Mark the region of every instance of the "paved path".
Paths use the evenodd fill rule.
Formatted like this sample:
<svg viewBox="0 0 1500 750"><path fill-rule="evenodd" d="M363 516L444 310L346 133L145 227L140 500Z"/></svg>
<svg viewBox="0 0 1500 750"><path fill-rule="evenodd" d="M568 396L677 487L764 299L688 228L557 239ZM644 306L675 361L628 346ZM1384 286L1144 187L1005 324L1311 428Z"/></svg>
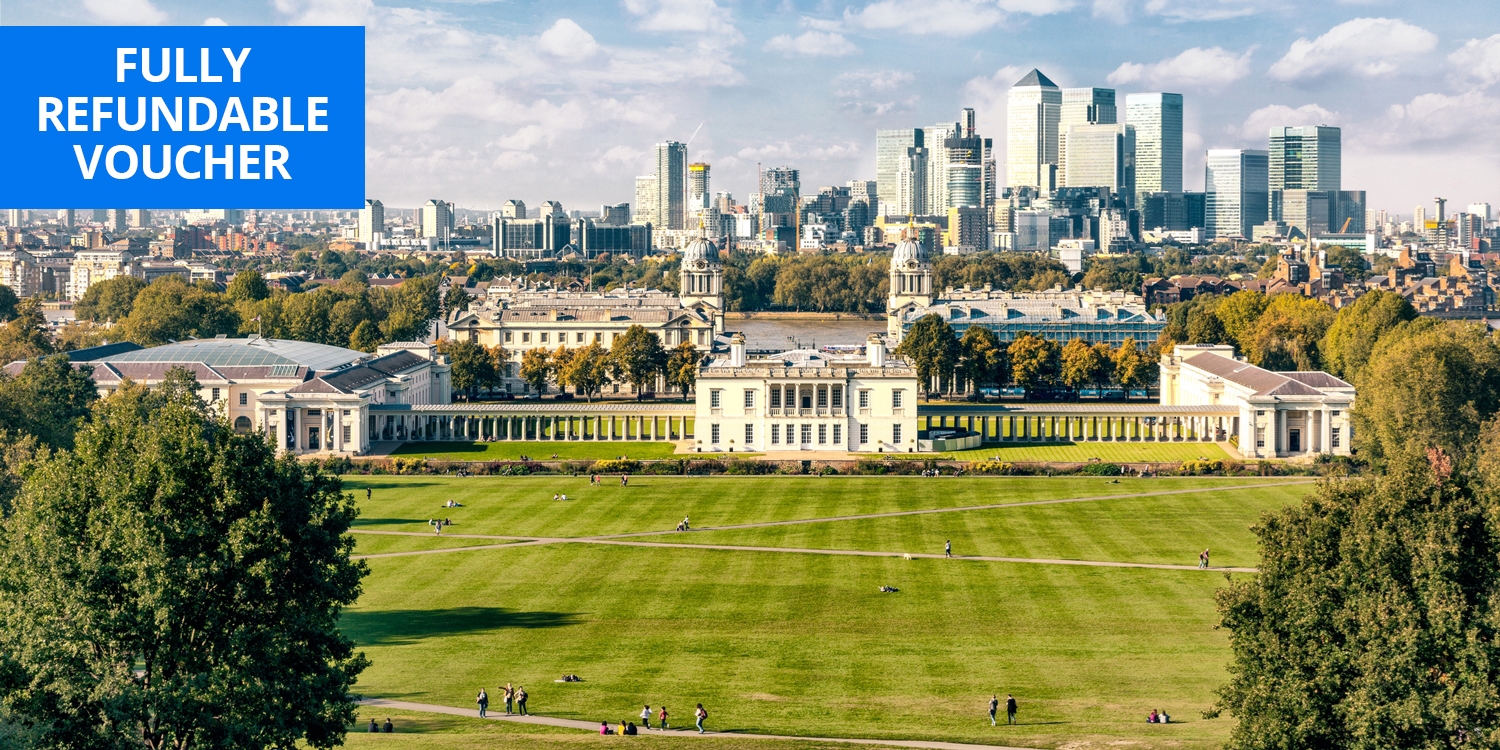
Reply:
<svg viewBox="0 0 1500 750"><path fill-rule="evenodd" d="M758 740L793 740L893 747L922 748L932 750L1031 750L1027 748L932 741L813 737L711 731L701 735L690 726L685 728L642 731L641 736L704 737L731 737ZM477 718L477 709L457 708L446 706L379 699L364 699L359 702L367 706ZM532 715L522 716L494 713L485 717L491 720L569 728L598 733L600 724L594 722Z"/></svg>

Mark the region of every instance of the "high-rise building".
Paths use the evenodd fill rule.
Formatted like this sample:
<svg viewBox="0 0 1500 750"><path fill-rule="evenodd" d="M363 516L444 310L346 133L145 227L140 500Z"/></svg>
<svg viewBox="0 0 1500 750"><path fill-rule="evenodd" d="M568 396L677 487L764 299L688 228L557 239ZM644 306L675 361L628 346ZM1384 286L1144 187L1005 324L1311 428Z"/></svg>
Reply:
<svg viewBox="0 0 1500 750"><path fill-rule="evenodd" d="M952 123L941 123L924 128L924 142L928 148L927 180L924 192L925 200L915 213L926 215L942 214L950 204L948 193L949 166L952 154L950 141L962 134L960 123ZM975 163L979 163L976 156Z"/></svg>
<svg viewBox="0 0 1500 750"><path fill-rule="evenodd" d="M1033 69L1010 89L1008 96L1007 160L1006 185L1010 187L1032 186L1046 192L1055 186L1058 157L1058 131L1062 98L1061 89L1038 70Z"/></svg>
<svg viewBox="0 0 1500 750"><path fill-rule="evenodd" d="M68 208L59 210L57 217L60 225L70 229L74 227L76 222L75 209Z"/></svg>
<svg viewBox="0 0 1500 750"><path fill-rule="evenodd" d="M877 199L870 206L881 214L901 214L896 208L901 202L899 173L903 170L912 170L913 149L924 149L924 129L893 129L889 130L877 130L876 159L876 179ZM925 176L925 150L920 152L924 160L918 171ZM889 205L889 210L881 207Z"/></svg>
<svg viewBox="0 0 1500 750"><path fill-rule="evenodd" d="M650 224L655 228L663 228L657 218L656 214L658 189L656 175L642 175L635 178L635 204L632 223L641 224Z"/></svg>
<svg viewBox="0 0 1500 750"><path fill-rule="evenodd" d="M1298 224L1283 217L1283 193L1287 191L1304 191L1333 192L1341 190L1341 133L1339 128L1324 126L1276 127L1270 130L1269 145L1270 216L1273 221L1285 221L1290 227Z"/></svg>
<svg viewBox="0 0 1500 750"><path fill-rule="evenodd" d="M663 229L686 229L686 213L685 209L687 152L685 144L673 140L656 144L656 199L655 218Z"/></svg>
<svg viewBox="0 0 1500 750"><path fill-rule="evenodd" d="M1058 186L1071 185L1065 181L1067 170L1067 150L1066 135L1071 126L1078 125L1117 124L1116 92L1112 89L1096 88L1071 88L1062 90L1062 101L1059 120L1058 171Z"/></svg>
<svg viewBox="0 0 1500 750"><path fill-rule="evenodd" d="M441 241L449 239L454 225L450 204L438 199L430 199L419 210L420 221L418 223L419 236L423 238L435 238Z"/></svg>
<svg viewBox="0 0 1500 750"><path fill-rule="evenodd" d="M973 110L965 109L964 113L966 124L961 123L958 132L943 143L946 154L946 170L943 208L970 207L986 207L986 178L985 161L990 145L988 140L978 136L973 129Z"/></svg>
<svg viewBox="0 0 1500 750"><path fill-rule="evenodd" d="M888 215L911 216L921 214L929 204L926 193L928 185L928 150L923 147L908 148L895 176L895 196L892 202L881 201L881 211Z"/></svg>
<svg viewBox="0 0 1500 750"><path fill-rule="evenodd" d="M611 225L618 226L631 224L631 207L629 203L621 203L613 205L601 205L600 217L595 224L602 225Z"/></svg>
<svg viewBox="0 0 1500 750"><path fill-rule="evenodd" d="M846 183L851 201L864 201L873 215L878 207L878 181L860 180L853 180Z"/></svg>
<svg viewBox="0 0 1500 750"><path fill-rule="evenodd" d="M1427 209L1424 205L1419 205L1414 208L1413 221L1413 232L1419 235L1424 235L1427 227Z"/></svg>
<svg viewBox="0 0 1500 750"><path fill-rule="evenodd" d="M1206 201L1206 235L1209 239L1232 238L1251 238L1253 227L1269 220L1269 198L1268 153L1262 150L1212 149L1207 152L1205 173Z"/></svg>
<svg viewBox="0 0 1500 750"><path fill-rule="evenodd" d="M545 218L549 216L556 218L569 218L561 203L557 201L545 201L541 204L539 218Z"/></svg>
<svg viewBox="0 0 1500 750"><path fill-rule="evenodd" d="M1181 94L1163 93L1141 93L1126 95L1126 124L1135 128L1136 158L1136 189L1138 193L1182 192L1183 178L1183 98Z"/></svg>
<svg viewBox="0 0 1500 750"><path fill-rule="evenodd" d="M127 221L130 228L146 228L150 226L152 222L150 210L145 209L129 209L127 212Z"/></svg>
<svg viewBox="0 0 1500 750"><path fill-rule="evenodd" d="M109 209L91 209L91 219L93 223L103 224L107 223L109 214Z"/></svg>
<svg viewBox="0 0 1500 750"><path fill-rule="evenodd" d="M528 218L526 205L523 200L511 199L502 204L501 213L502 218L521 219Z"/></svg>
<svg viewBox="0 0 1500 750"><path fill-rule="evenodd" d="M1493 219L1491 203L1470 203L1467 208L1467 213L1473 215L1480 217L1483 222L1487 225Z"/></svg>
<svg viewBox="0 0 1500 750"><path fill-rule="evenodd" d="M1136 197L1135 134L1134 128L1128 125L1110 124L1077 124L1070 126L1062 140L1066 142L1069 155L1065 183L1069 187L1106 187L1126 201L1127 205L1134 205Z"/></svg>
<svg viewBox="0 0 1500 750"><path fill-rule="evenodd" d="M7 214L7 226L14 228L18 228L22 226L22 209L8 209Z"/></svg>
<svg viewBox="0 0 1500 750"><path fill-rule="evenodd" d="M360 210L357 231L357 240L366 244L367 249L374 250L385 233L384 205L379 199L366 199L364 207Z"/></svg>
<svg viewBox="0 0 1500 750"><path fill-rule="evenodd" d="M710 164L699 162L688 165L689 205L690 211L694 213L701 212L712 207L710 187Z"/></svg>
<svg viewBox="0 0 1500 750"><path fill-rule="evenodd" d="M124 209L110 209L106 226L109 231L116 233L125 233L128 229L129 225L128 218L128 210Z"/></svg>

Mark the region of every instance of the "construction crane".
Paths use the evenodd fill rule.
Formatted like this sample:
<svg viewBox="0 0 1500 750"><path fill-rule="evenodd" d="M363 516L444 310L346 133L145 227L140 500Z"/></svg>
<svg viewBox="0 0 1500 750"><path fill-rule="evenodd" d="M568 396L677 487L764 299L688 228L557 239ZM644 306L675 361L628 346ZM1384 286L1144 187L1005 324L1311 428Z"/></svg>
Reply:
<svg viewBox="0 0 1500 750"><path fill-rule="evenodd" d="M1352 222L1352 217L1347 217L1339 232L1341 234L1346 233L1349 227Z"/></svg>

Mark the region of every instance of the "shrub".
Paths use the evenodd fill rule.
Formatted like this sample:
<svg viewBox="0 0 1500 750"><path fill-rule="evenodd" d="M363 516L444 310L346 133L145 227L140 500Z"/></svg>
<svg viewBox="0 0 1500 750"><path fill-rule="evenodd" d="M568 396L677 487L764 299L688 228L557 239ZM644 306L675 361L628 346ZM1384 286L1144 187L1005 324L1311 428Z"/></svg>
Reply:
<svg viewBox="0 0 1500 750"><path fill-rule="evenodd" d="M977 461L969 464L967 471L971 473L985 475L1007 475L1013 473L1014 467L1009 462L991 461Z"/></svg>
<svg viewBox="0 0 1500 750"><path fill-rule="evenodd" d="M775 473L779 468L776 464L748 459L734 459L724 463L724 473L732 475L762 475Z"/></svg>
<svg viewBox="0 0 1500 750"><path fill-rule="evenodd" d="M1121 476L1124 472L1121 466L1117 464L1100 462L1087 464L1080 468L1078 472L1079 474L1091 476Z"/></svg>
<svg viewBox="0 0 1500 750"><path fill-rule="evenodd" d="M1179 468L1179 473L1183 475L1203 475L1214 474L1222 472L1224 468L1224 463L1220 460L1189 460L1183 462Z"/></svg>
<svg viewBox="0 0 1500 750"><path fill-rule="evenodd" d="M650 475L679 475L684 473L684 467L687 461L679 459L675 460L661 461L644 464L642 468L642 473Z"/></svg>
<svg viewBox="0 0 1500 750"><path fill-rule="evenodd" d="M639 473L643 467L641 461L624 459L608 459L595 462L590 469L591 473L608 474L630 474Z"/></svg>

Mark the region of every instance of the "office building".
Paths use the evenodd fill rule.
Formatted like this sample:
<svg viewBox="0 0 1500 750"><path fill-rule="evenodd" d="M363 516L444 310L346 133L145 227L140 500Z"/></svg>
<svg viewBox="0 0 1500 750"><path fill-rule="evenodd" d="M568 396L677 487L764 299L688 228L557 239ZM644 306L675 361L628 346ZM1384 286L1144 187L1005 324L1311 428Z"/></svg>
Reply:
<svg viewBox="0 0 1500 750"><path fill-rule="evenodd" d="M710 181L710 165L706 163L691 163L688 168L689 200L689 208L692 213L700 213L713 207L711 202Z"/></svg>
<svg viewBox="0 0 1500 750"><path fill-rule="evenodd" d="M106 226L107 230L112 233L123 234L129 229L128 210L124 209L110 209L108 219Z"/></svg>
<svg viewBox="0 0 1500 750"><path fill-rule="evenodd" d="M1486 226L1493 219L1491 203L1473 203L1468 205L1467 212L1472 215L1479 216Z"/></svg>
<svg viewBox="0 0 1500 750"><path fill-rule="evenodd" d="M993 189L990 184L993 178L989 170L992 141L979 136L976 131L976 118L974 110L966 108L962 111L956 134L943 142L945 157L945 187L942 204L930 206L931 213L958 207L984 207L989 205Z"/></svg>
<svg viewBox="0 0 1500 750"><path fill-rule="evenodd" d="M74 228L76 220L75 209L68 208L59 210L57 216L58 221L61 226L69 229Z"/></svg>
<svg viewBox="0 0 1500 750"><path fill-rule="evenodd" d="M1068 187L1107 187L1129 205L1134 205L1136 195L1135 132L1131 126L1114 124L1084 124L1070 126L1063 138L1069 153L1065 180L1058 180Z"/></svg>
<svg viewBox="0 0 1500 750"><path fill-rule="evenodd" d="M419 215L418 228L420 238L434 238L441 242L450 239L453 227L453 219L450 204L438 199L431 199L418 209Z"/></svg>
<svg viewBox="0 0 1500 750"><path fill-rule="evenodd" d="M1206 235L1208 239L1249 238L1253 236L1253 227L1269 220L1269 200L1268 153L1262 150L1213 149L1208 151L1205 171L1206 203Z"/></svg>
<svg viewBox="0 0 1500 750"><path fill-rule="evenodd" d="M129 209L127 212L127 221L129 228L147 228L151 226L152 221L151 212L146 209Z"/></svg>
<svg viewBox="0 0 1500 750"><path fill-rule="evenodd" d="M879 205L878 185L877 181L867 180L853 180L846 183L849 193L851 203L858 201L863 201L867 208L868 214L872 217L878 213Z"/></svg>
<svg viewBox="0 0 1500 750"><path fill-rule="evenodd" d="M910 204L910 198L903 200L900 186L902 182L901 172L906 171L921 175L921 179L925 183L926 165L924 129L890 129L877 131L876 158L876 180L877 200L870 205L881 215L902 215L896 207L904 203ZM920 165L913 165L913 157L919 154L921 159ZM909 184L914 178L909 174L906 180Z"/></svg>
<svg viewBox="0 0 1500 750"><path fill-rule="evenodd" d="M938 124L924 128L924 142L928 148L927 179L923 194L925 198L922 205L916 207L915 213L926 215L943 213L950 204L948 196L948 167L951 161L950 141L961 135L960 125L955 122Z"/></svg>
<svg viewBox="0 0 1500 750"><path fill-rule="evenodd" d="M1335 192L1341 190L1341 132L1339 128L1323 126L1279 127L1270 129L1269 142L1269 183L1271 194L1271 218L1295 227L1298 223L1284 218L1282 209L1283 193L1287 191L1308 191Z"/></svg>
<svg viewBox="0 0 1500 750"><path fill-rule="evenodd" d="M1058 131L1062 98L1061 89L1038 70L1034 69L1010 89L1008 96L1007 163L1006 186L1013 187L1031 186L1048 193L1055 185L1058 156Z"/></svg>
<svg viewBox="0 0 1500 750"><path fill-rule="evenodd" d="M366 199L364 207L360 210L357 231L357 240L366 244L367 248L372 250L376 248L385 233L384 205L379 199Z"/></svg>
<svg viewBox="0 0 1500 750"><path fill-rule="evenodd" d="M642 175L635 178L635 206L632 218L632 223L643 224L650 224L654 227L662 227L656 216L658 191L656 175Z"/></svg>
<svg viewBox="0 0 1500 750"><path fill-rule="evenodd" d="M1067 144L1065 138L1069 128L1075 125L1112 125L1117 123L1116 95L1114 89L1092 88L1062 89L1062 101L1059 120L1058 179L1059 186L1071 185L1066 181L1067 165Z"/></svg>
<svg viewBox="0 0 1500 750"><path fill-rule="evenodd" d="M7 214L7 226L14 228L20 228L23 224L23 210L19 209L8 209Z"/></svg>
<svg viewBox="0 0 1500 750"><path fill-rule="evenodd" d="M561 203L557 201L544 201L540 206L538 218L552 217L558 219L565 219L569 218Z"/></svg>
<svg viewBox="0 0 1500 750"><path fill-rule="evenodd" d="M520 200L512 199L507 201L502 205L501 214L502 218L521 219L528 218L526 204Z"/></svg>
<svg viewBox="0 0 1500 750"><path fill-rule="evenodd" d="M1135 128L1136 159L1136 191L1143 194L1162 192L1181 193L1183 183L1183 98L1180 94L1164 93L1144 93L1126 95L1126 124Z"/></svg>
<svg viewBox="0 0 1500 750"><path fill-rule="evenodd" d="M631 206L628 202L612 205L601 205L600 216L596 223L600 225L631 225Z"/></svg>
<svg viewBox="0 0 1500 750"><path fill-rule="evenodd" d="M660 229L687 229L685 207L686 189L687 153L685 144L674 141L667 141L656 145L655 187L656 192L654 217Z"/></svg>
<svg viewBox="0 0 1500 750"><path fill-rule="evenodd" d="M498 216L492 218L492 245L495 256L524 260L557 259L571 241L571 220L564 215L546 214L536 219L514 219Z"/></svg>

